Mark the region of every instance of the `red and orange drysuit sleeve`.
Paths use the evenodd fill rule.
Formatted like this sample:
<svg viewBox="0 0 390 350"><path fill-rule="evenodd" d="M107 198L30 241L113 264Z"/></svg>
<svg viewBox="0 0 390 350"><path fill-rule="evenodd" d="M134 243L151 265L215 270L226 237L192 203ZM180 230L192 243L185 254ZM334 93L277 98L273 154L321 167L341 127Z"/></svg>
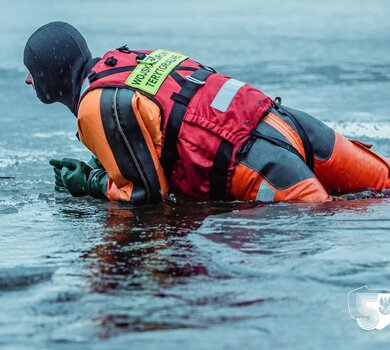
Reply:
<svg viewBox="0 0 390 350"><path fill-rule="evenodd" d="M106 197L111 200L124 201L136 205L156 203L165 199L168 189L168 183L159 160L162 145L161 116L159 107L149 99L137 92L125 89L93 89L83 98L78 111L78 132L80 140L100 161L107 173Z"/></svg>

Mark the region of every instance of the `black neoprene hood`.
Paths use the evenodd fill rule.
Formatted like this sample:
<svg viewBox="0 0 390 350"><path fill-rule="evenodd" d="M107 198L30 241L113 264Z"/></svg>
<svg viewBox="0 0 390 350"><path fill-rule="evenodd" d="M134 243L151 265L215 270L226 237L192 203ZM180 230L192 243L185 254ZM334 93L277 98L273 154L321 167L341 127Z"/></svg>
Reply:
<svg viewBox="0 0 390 350"><path fill-rule="evenodd" d="M41 27L35 31L27 41L24 51L24 63L33 78L37 96L42 102L48 104L56 102L64 103L76 116L77 111L77 107L83 74L85 67L92 57L90 51L84 38L79 31L68 23L60 22L51 22Z"/></svg>

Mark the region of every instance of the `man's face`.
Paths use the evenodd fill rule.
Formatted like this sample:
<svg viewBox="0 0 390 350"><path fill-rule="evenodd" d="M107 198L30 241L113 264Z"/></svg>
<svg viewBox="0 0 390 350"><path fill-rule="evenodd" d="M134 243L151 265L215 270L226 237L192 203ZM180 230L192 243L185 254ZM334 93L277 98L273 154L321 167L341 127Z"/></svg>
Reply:
<svg viewBox="0 0 390 350"><path fill-rule="evenodd" d="M26 78L25 83L29 85L33 85L32 86L35 90L35 87L32 75L29 72Z"/></svg>

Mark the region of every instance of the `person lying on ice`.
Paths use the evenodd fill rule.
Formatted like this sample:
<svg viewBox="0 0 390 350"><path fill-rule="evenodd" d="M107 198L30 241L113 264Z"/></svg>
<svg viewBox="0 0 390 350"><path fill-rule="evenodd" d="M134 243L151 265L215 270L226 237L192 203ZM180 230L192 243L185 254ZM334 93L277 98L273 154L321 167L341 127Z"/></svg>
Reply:
<svg viewBox="0 0 390 350"><path fill-rule="evenodd" d="M330 196L370 189L378 191L390 188L390 161L359 141L349 140L306 113L283 106L279 98L273 100L251 85L228 77L177 52L160 49L154 51L132 50L125 46L108 52L101 58L93 58L83 36L71 25L61 22L54 22L42 26L28 39L24 52L24 63L29 71L26 83L34 86L38 98L45 103L62 102L77 118L79 140L97 157L94 167L75 159L50 160L55 172L57 191L64 187L74 196L89 196L140 205L162 202L169 192L178 193L197 199L322 202L330 200Z"/></svg>

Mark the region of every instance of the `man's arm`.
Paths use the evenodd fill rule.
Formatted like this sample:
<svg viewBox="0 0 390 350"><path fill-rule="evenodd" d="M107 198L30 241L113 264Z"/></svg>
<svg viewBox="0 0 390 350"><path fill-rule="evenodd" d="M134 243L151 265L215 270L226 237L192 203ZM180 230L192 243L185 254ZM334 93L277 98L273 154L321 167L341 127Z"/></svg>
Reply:
<svg viewBox="0 0 390 350"><path fill-rule="evenodd" d="M97 89L87 93L80 106L78 116L78 126L80 140L100 161L107 172L106 176L100 174L99 183L105 183L106 197L111 200L117 200L129 202L136 205L156 203L165 199L168 189L168 185L159 158L162 137L160 127L161 117L159 107L147 98L130 90L122 89Z"/></svg>

